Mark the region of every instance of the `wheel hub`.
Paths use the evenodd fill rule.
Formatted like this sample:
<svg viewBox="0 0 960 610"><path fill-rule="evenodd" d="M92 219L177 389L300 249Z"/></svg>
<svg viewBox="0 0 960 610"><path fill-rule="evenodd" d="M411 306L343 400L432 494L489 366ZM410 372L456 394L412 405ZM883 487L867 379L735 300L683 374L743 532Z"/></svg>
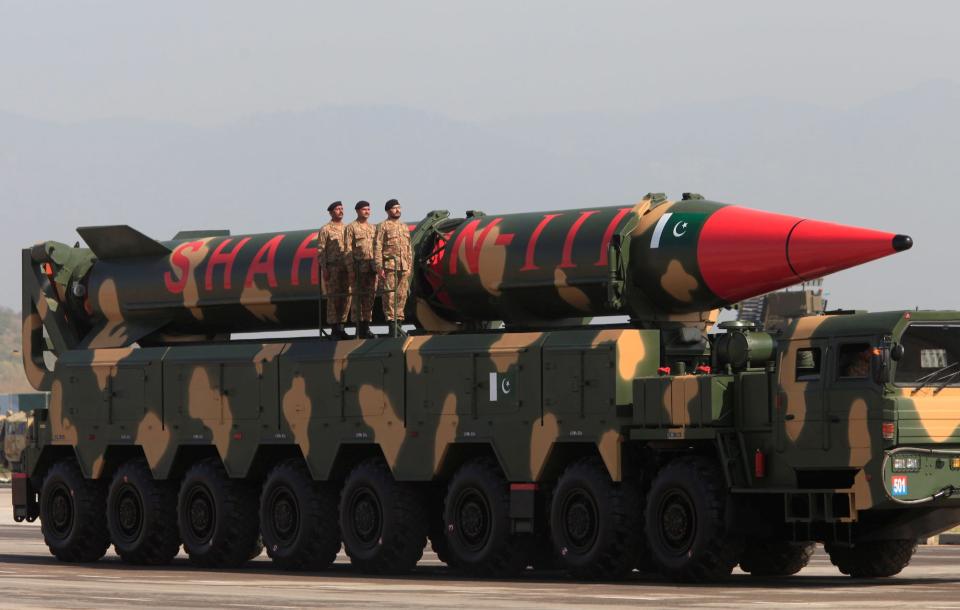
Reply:
<svg viewBox="0 0 960 610"><path fill-rule="evenodd" d="M584 551L592 547L597 536L598 512L596 505L591 496L581 490L577 490L568 495L564 507L564 523L567 537L572 546L579 550Z"/></svg>
<svg viewBox="0 0 960 610"><path fill-rule="evenodd" d="M188 507L188 520L190 532L200 542L207 542L212 535L215 525L216 516L212 497L206 489L201 487L196 487L189 496Z"/></svg>
<svg viewBox="0 0 960 610"><path fill-rule="evenodd" d="M670 549L679 554L686 553L692 544L696 531L696 520L694 508L688 496L681 491L676 490L666 495L661 504L660 514L661 538Z"/></svg>
<svg viewBox="0 0 960 610"><path fill-rule="evenodd" d="M139 495L136 490L128 486L124 486L119 492L115 510L117 515L117 522L120 529L120 533L129 538L134 538L139 534L142 527L143 511L141 500Z"/></svg>
<svg viewBox="0 0 960 610"><path fill-rule="evenodd" d="M373 493L367 490L360 490L354 497L352 505L352 529L357 538L365 545L373 545L379 541L381 525L381 510L379 501Z"/></svg>
<svg viewBox="0 0 960 610"><path fill-rule="evenodd" d="M273 528L278 537L285 542L289 542L295 537L299 524L299 515L295 500L287 490L282 489L275 492L272 504L272 517Z"/></svg>
<svg viewBox="0 0 960 610"><path fill-rule="evenodd" d="M490 534L491 513L489 505L484 495L476 490L470 489L462 493L458 502L456 513L458 526L457 530L458 536L464 544L474 551L483 547L486 543Z"/></svg>
<svg viewBox="0 0 960 610"><path fill-rule="evenodd" d="M69 490L63 486L57 486L52 492L50 502L51 531L60 537L66 537L70 532L72 528L73 516L73 501Z"/></svg>

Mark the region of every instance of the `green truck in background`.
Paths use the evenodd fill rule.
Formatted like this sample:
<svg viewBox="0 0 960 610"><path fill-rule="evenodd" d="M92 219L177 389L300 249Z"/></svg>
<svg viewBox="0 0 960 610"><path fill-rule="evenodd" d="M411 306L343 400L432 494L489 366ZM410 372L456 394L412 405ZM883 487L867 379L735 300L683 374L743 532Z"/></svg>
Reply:
<svg viewBox="0 0 960 610"><path fill-rule="evenodd" d="M562 568L575 578L619 578L640 566L684 582L719 579L738 566L754 575L790 575L802 569L819 541L842 572L859 577L891 576L908 564L918 540L960 524L960 385L960 312L843 313L782 319L762 330L745 321L724 322L721 333L709 334L721 307L910 248L911 238L715 203L692 193L675 202L654 194L631 206L455 218L438 211L411 227L416 269L407 314L411 336L345 340L247 337L237 333L320 327L314 230L232 237L227 232L188 232L160 243L126 226L79 228L89 249L48 241L23 251L24 369L35 388L51 392L49 408L35 410L36 424L13 487L16 519L41 519L46 545L63 561L97 561L112 544L124 562L167 564L182 547L195 565L237 568L263 550L282 569L323 569L343 546L354 568L367 573L398 573L414 568L428 541L441 560L465 575L503 577L533 566ZM623 315L621 323L588 325L591 316Z"/></svg>

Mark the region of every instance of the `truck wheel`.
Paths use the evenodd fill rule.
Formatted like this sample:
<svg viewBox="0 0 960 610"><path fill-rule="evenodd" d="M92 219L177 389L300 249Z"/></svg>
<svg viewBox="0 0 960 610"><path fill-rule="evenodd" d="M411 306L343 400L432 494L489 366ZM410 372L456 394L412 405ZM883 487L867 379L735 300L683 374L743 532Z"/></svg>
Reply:
<svg viewBox="0 0 960 610"><path fill-rule="evenodd" d="M575 579L601 579L620 578L632 571L641 542L643 520L639 494L634 485L614 483L601 460L595 456L577 461L566 469L557 483L551 504L550 525L554 546L560 558L560 563Z"/></svg>
<svg viewBox="0 0 960 610"><path fill-rule="evenodd" d="M450 557L449 565L466 574L476 576L508 576L521 572L529 563L528 553L532 537L513 534L511 530L509 485L494 461L482 458L467 463L458 470L449 485L444 504L444 520Z"/></svg>
<svg viewBox="0 0 960 610"><path fill-rule="evenodd" d="M110 537L117 553L125 562L142 565L167 565L178 553L180 546L176 506L177 500L176 489L172 482L155 480L144 459L136 459L122 464L113 477L107 498L107 521Z"/></svg>
<svg viewBox="0 0 960 610"><path fill-rule="evenodd" d="M825 548L832 562L842 573L855 578L866 578L887 577L895 575L902 571L909 563L918 546L915 540L882 540L861 543L854 546L842 546L827 544Z"/></svg>
<svg viewBox="0 0 960 610"><path fill-rule="evenodd" d="M426 497L428 521L427 533L431 548L441 562L448 564L450 563L450 556L449 545L445 533L445 526L443 518L443 500L442 491L431 490Z"/></svg>
<svg viewBox="0 0 960 610"><path fill-rule="evenodd" d="M248 481L230 479L218 458L208 458L194 464L187 472L181 485L178 501L178 518L180 535L184 548L193 563L204 567L219 568L239 567L258 552L260 544L256 489Z"/></svg>
<svg viewBox="0 0 960 610"><path fill-rule="evenodd" d="M646 503L645 527L651 558L665 576L678 581L710 581L728 576L739 560L744 542L729 531L726 523L728 495L724 486L724 478L718 466L710 460L700 457L683 457L668 463L654 479Z"/></svg>
<svg viewBox="0 0 960 610"><path fill-rule="evenodd" d="M740 566L742 570L755 576L790 576L798 573L808 564L815 549L815 544L807 542L774 541L752 541L746 545L740 561Z"/></svg>
<svg viewBox="0 0 960 610"><path fill-rule="evenodd" d="M330 486L314 481L302 461L294 459L282 462L273 468L266 480L260 499L260 519L262 538L268 554L276 566L285 570L317 570L324 569L334 562L341 545L336 490Z"/></svg>
<svg viewBox="0 0 960 610"><path fill-rule="evenodd" d="M102 481L85 479L74 458L56 462L49 470L41 488L40 499L41 530L49 550L57 559L67 562L93 562L103 557L110 545L106 519L106 487Z"/></svg>
<svg viewBox="0 0 960 610"><path fill-rule="evenodd" d="M339 511L341 532L345 549L354 567L366 573L398 573L412 570L420 559L426 544L427 528L419 495L409 485L395 481L388 467L380 460L367 460L356 466L347 477L341 495Z"/></svg>

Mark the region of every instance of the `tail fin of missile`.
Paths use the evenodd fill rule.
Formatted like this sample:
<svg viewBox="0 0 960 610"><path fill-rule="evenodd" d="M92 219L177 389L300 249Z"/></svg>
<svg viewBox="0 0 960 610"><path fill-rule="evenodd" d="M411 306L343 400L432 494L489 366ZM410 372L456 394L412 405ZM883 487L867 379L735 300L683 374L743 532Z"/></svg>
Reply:
<svg viewBox="0 0 960 610"><path fill-rule="evenodd" d="M162 244L127 225L99 226L79 227L77 231L90 249L100 260L120 259L142 257L165 256L170 254L171 250Z"/></svg>

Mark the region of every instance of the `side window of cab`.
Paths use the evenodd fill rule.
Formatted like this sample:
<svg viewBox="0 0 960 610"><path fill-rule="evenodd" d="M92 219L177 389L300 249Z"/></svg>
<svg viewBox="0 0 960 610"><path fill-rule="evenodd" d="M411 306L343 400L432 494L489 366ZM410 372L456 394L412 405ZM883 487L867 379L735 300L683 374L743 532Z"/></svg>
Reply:
<svg viewBox="0 0 960 610"><path fill-rule="evenodd" d="M815 381L819 380L821 375L822 349L819 347L802 347L797 348L795 362L795 381L802 382Z"/></svg>
<svg viewBox="0 0 960 610"><path fill-rule="evenodd" d="M869 342L859 341L839 345L837 352L837 380L862 380L870 377L871 367L871 358L873 354L873 347Z"/></svg>

